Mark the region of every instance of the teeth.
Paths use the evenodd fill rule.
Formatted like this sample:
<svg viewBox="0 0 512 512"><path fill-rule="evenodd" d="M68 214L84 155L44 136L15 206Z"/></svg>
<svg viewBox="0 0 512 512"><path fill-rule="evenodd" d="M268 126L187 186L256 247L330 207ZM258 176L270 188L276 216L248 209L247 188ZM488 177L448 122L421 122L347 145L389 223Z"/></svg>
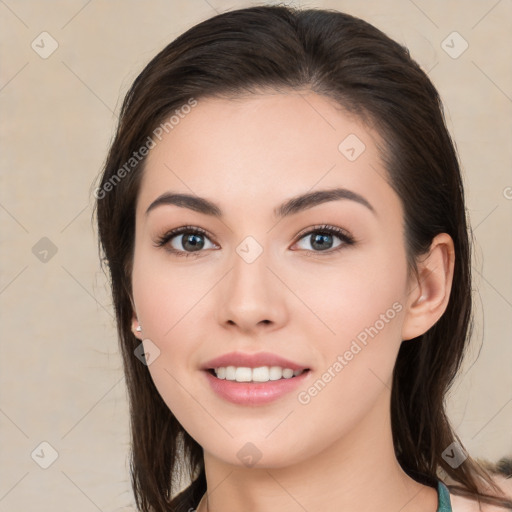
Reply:
<svg viewBox="0 0 512 512"><path fill-rule="evenodd" d="M288 368L284 368L276 366L271 367L265 366L255 368L227 366L229 367L220 367L214 369L217 378L240 382L264 382L290 378L300 375L305 370L293 370Z"/></svg>

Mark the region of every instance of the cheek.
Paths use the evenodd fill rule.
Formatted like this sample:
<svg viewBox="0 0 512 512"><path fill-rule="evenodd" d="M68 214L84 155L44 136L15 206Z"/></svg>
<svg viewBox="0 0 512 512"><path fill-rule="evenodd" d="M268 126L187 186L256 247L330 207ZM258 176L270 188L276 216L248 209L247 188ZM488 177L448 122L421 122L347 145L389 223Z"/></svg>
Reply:
<svg viewBox="0 0 512 512"><path fill-rule="evenodd" d="M316 287L314 293L309 292L311 310L316 311L328 328L311 314L307 320L303 320L303 329L309 333L308 337L318 356L319 363L313 381L298 392L297 399L302 412L310 418L321 418L326 436L334 438L350 431L369 413L381 396L391 388L393 369L401 342L401 330L404 314L404 294L406 279L399 270L384 272L370 268L365 271L340 272L338 276L317 280L316 284L322 287L323 293Z"/></svg>
<svg viewBox="0 0 512 512"><path fill-rule="evenodd" d="M198 330L209 329L207 317L211 318L211 304L206 300L212 283L197 266L195 270L180 271L177 265L172 265L161 255L155 256L153 252L141 250L135 254L132 275L132 285L134 300L139 318L142 325L144 338L150 340L158 354L148 368L155 385L163 399L179 420L188 425L187 416L192 406L189 394L197 383L191 377L197 370L197 362L194 358L199 349L199 342L205 338Z"/></svg>

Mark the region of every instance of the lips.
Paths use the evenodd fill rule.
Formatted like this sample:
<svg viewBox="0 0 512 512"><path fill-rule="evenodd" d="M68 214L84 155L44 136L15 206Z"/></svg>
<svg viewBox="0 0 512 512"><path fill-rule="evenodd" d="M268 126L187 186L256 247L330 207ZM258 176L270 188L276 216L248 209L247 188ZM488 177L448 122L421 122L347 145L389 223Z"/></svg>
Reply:
<svg viewBox="0 0 512 512"><path fill-rule="evenodd" d="M239 352L232 352L218 357L208 361L202 365L201 369L206 370L210 370L215 368L232 366L254 368L265 366L279 366L283 368L289 368L293 370L305 370L310 368L306 366L269 352L262 352L250 354Z"/></svg>
<svg viewBox="0 0 512 512"><path fill-rule="evenodd" d="M239 382L219 379L211 374L207 370L203 372L205 381L212 391L223 401L229 402L238 406L247 406L251 407L267 405L287 397L294 400L292 392L296 390L299 386L303 386L311 382L311 371L306 371L297 376L292 378L263 382Z"/></svg>

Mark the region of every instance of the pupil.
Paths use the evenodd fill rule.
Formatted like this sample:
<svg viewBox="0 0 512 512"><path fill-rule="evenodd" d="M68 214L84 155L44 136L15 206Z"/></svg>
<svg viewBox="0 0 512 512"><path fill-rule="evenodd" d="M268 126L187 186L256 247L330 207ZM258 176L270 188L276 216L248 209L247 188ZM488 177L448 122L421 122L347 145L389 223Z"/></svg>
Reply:
<svg viewBox="0 0 512 512"><path fill-rule="evenodd" d="M316 248L323 249L324 249L332 243L332 235L328 234L316 234L318 235L313 235L313 240L312 245L315 249L315 244L318 244Z"/></svg>

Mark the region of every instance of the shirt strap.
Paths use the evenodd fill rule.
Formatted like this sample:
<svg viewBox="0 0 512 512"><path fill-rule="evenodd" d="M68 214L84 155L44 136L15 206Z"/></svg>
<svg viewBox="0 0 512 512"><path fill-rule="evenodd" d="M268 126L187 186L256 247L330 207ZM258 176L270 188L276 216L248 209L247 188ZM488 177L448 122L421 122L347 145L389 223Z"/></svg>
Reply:
<svg viewBox="0 0 512 512"><path fill-rule="evenodd" d="M451 502L450 497L449 490L445 484L438 479L438 505L437 512L452 512Z"/></svg>

